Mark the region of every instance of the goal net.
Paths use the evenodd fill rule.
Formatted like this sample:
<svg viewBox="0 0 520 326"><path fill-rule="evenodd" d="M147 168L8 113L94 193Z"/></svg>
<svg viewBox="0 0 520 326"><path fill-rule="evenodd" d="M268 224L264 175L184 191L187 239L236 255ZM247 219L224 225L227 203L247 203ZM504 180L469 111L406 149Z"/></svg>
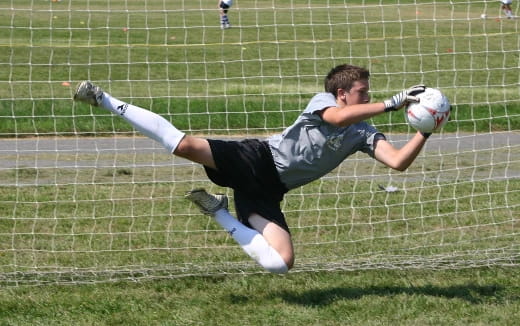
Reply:
<svg viewBox="0 0 520 326"><path fill-rule="evenodd" d="M520 265L520 191L520 34L518 1L513 2L513 19L506 18L498 1L237 0L227 13L232 28L223 29L215 0L116 0L58 1L14 0L0 2L0 233L0 283L7 286L111 281L223 274L263 272L211 218L203 215L182 197L189 190L201 186L212 192L233 193L210 183L199 165L167 155L159 145L135 132L124 120L103 110L71 101L75 85L82 80L91 80L116 97L158 113L188 133L214 138L264 138L290 125L315 93L323 91L323 76L336 64L351 63L371 70L371 101L380 101L409 86L421 83L441 89L454 105L450 122L430 139L414 164L405 172L394 172L364 154L354 155L325 177L288 193L282 204L294 241L296 257L295 271L382 269L430 269ZM402 112L393 112L369 120L398 148L415 133L406 123Z"/></svg>

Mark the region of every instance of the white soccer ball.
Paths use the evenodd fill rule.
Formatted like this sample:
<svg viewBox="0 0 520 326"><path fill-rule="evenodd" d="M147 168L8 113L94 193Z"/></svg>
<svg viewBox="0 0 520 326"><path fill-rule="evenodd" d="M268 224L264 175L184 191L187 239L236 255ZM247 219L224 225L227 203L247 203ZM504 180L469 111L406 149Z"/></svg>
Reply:
<svg viewBox="0 0 520 326"><path fill-rule="evenodd" d="M487 18L487 15L483 13L482 15L481 13L481 18L483 19Z"/></svg>
<svg viewBox="0 0 520 326"><path fill-rule="evenodd" d="M415 96L419 99L419 102L412 102L406 107L405 114L406 120L410 126L419 131L430 133L442 128L448 120L450 115L450 104L448 98L438 89L427 87L425 91Z"/></svg>

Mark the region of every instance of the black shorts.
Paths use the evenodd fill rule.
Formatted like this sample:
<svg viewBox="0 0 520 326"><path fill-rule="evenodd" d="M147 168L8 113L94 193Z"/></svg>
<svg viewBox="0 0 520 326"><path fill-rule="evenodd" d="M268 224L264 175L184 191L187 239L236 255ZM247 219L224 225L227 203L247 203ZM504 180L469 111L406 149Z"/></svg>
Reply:
<svg viewBox="0 0 520 326"><path fill-rule="evenodd" d="M288 190L280 180L267 142L254 139L249 139L238 141L208 140L217 169L205 167L208 178L218 186L233 188L235 207L238 219L246 226L251 227L248 220L251 214L255 213L278 225L289 232L285 217L281 210L280 203Z"/></svg>
<svg viewBox="0 0 520 326"><path fill-rule="evenodd" d="M222 2L220 4L220 8L224 10L225 13L227 13L227 11L230 7L230 6Z"/></svg>

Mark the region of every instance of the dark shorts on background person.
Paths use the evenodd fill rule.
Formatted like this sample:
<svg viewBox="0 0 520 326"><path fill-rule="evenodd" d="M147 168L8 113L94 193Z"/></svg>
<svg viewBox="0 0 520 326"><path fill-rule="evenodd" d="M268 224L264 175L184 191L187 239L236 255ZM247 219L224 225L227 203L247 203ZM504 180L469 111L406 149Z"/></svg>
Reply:
<svg viewBox="0 0 520 326"><path fill-rule="evenodd" d="M267 142L254 139L247 139L240 141L229 141L208 139L217 170L204 166L206 173L211 181L220 186L233 188L235 207L238 219L246 226L251 227L248 220L251 214L256 213L290 232L280 205L287 190L280 180Z"/></svg>

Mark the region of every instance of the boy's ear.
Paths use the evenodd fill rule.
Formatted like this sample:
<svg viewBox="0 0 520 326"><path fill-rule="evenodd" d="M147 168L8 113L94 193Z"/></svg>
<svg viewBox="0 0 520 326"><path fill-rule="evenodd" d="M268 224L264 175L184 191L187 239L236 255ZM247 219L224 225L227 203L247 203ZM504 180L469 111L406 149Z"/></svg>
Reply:
<svg viewBox="0 0 520 326"><path fill-rule="evenodd" d="M340 88L337 91L337 98L345 97L347 92L344 89Z"/></svg>

